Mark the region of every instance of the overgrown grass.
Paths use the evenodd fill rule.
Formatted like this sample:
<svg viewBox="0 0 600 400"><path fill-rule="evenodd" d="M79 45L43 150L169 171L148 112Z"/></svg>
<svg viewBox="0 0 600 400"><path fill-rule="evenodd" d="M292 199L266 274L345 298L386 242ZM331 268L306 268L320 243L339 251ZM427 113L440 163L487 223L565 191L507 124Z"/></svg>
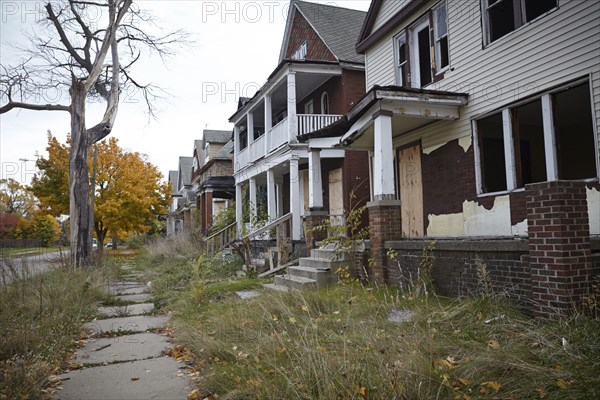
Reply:
<svg viewBox="0 0 600 400"><path fill-rule="evenodd" d="M532 320L501 299L477 298L452 300L434 297L408 300L392 289L366 289L359 286L338 286L315 291L295 292L288 294L268 292L253 300L241 300L234 296L209 297L207 301L180 301L174 305L177 339L192 349L201 359L204 394L218 394L220 399L362 399L366 398L381 399L515 398L580 399L597 398L600 390L600 347L600 324L583 316L552 323ZM391 310L409 310L414 313L411 321L398 324L388 321ZM188 300L193 298L194 289L190 288Z"/></svg>
<svg viewBox="0 0 600 400"><path fill-rule="evenodd" d="M0 287L0 399L39 399L44 395L40 392L48 382L48 376L58 372L61 361L74 345L74 341L82 332L82 325L94 315L97 303L103 296L101 285L106 275L96 270L78 271L56 268L49 272L24 279L16 279L9 285Z"/></svg>
<svg viewBox="0 0 600 400"><path fill-rule="evenodd" d="M426 282L406 288L406 293L394 288L365 287L343 278L342 284L318 290L287 293L272 292L260 288L264 281L238 277L240 260L220 256L209 260L201 255L184 257L174 251L178 246L167 246L168 254L149 254L139 263L151 278L154 293L160 295L173 316L177 342L187 347L197 356L201 379L200 388L202 396L218 395L219 399L492 399L502 398L587 399L600 397L600 321L580 315L554 322L531 319L505 300L486 292L475 298L449 299L436 296ZM234 292L247 289L259 290L259 298L241 300ZM398 323L389 321L390 313L410 315L409 321ZM421 266L426 273L428 264L426 256Z"/></svg>

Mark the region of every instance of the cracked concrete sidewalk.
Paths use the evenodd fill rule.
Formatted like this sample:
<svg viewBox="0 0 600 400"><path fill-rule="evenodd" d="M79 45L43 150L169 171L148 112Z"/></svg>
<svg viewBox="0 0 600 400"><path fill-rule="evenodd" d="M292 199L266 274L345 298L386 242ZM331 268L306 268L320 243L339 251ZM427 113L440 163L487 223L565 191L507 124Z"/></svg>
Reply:
<svg viewBox="0 0 600 400"><path fill-rule="evenodd" d="M163 354L172 346L169 336L158 332L168 323L168 317L163 315L148 315L154 311L153 303L147 303L150 298L148 286L132 281L120 281L111 285L111 293L121 300L132 301L130 306L100 307L99 314L110 318L91 321L85 325L92 333L84 346L76 351L73 362L83 368L71 370L59 377L61 389L54 394L56 400L143 400L154 399L167 400L186 399L188 394L192 389L186 373L187 365Z"/></svg>

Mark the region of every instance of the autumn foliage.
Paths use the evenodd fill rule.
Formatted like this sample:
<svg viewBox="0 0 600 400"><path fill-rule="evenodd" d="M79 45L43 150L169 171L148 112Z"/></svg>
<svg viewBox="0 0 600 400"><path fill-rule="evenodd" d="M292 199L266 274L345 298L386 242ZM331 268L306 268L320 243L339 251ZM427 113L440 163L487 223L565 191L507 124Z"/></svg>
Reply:
<svg viewBox="0 0 600 400"><path fill-rule="evenodd" d="M133 233L142 233L151 229L151 223L167 210L170 187L162 181L162 176L156 167L146 160L145 156L139 153L127 151L120 147L116 137L97 143L96 184L94 203L94 231L101 247L107 235L124 239ZM41 174L32 181L32 190L40 200L41 206L55 215L67 214L69 209L68 170L69 139L64 145L49 133L48 138L48 157L39 159L38 164ZM90 153L89 170L91 176L93 169L93 152Z"/></svg>

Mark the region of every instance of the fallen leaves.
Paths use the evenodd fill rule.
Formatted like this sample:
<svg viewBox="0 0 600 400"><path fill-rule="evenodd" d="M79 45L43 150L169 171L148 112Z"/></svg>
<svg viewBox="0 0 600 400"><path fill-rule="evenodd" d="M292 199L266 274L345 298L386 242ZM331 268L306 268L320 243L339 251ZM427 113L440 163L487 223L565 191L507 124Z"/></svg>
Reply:
<svg viewBox="0 0 600 400"><path fill-rule="evenodd" d="M559 388L563 389L567 389L571 387L575 384L575 380L557 379L556 383Z"/></svg>
<svg viewBox="0 0 600 400"><path fill-rule="evenodd" d="M138 376L134 376L129 379L132 381L136 381L140 380L140 377Z"/></svg>
<svg viewBox="0 0 600 400"><path fill-rule="evenodd" d="M486 382L482 382L480 385L480 393L483 394L487 394L491 393L492 390L496 392L496 393L499 392L502 387L502 386L499 382L495 381L488 381Z"/></svg>
<svg viewBox="0 0 600 400"><path fill-rule="evenodd" d="M489 347L495 350L500 348L501 347L500 343L496 340L491 340L487 342L488 346Z"/></svg>

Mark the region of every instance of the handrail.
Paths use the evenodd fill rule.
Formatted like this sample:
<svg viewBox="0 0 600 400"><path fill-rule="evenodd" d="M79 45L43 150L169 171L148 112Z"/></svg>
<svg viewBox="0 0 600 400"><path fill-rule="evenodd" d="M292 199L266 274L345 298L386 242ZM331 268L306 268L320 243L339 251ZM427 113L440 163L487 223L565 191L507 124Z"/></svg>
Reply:
<svg viewBox="0 0 600 400"><path fill-rule="evenodd" d="M206 238L205 237L205 241L208 241L212 239L218 235L228 230L238 224L235 222L231 224L222 229L217 232Z"/></svg>
<svg viewBox="0 0 600 400"><path fill-rule="evenodd" d="M287 221L292 219L292 215L293 214L289 213L285 215L274 220L262 227L257 230L250 233L243 237L242 241L243 240L256 236L258 236L270 230Z"/></svg>

